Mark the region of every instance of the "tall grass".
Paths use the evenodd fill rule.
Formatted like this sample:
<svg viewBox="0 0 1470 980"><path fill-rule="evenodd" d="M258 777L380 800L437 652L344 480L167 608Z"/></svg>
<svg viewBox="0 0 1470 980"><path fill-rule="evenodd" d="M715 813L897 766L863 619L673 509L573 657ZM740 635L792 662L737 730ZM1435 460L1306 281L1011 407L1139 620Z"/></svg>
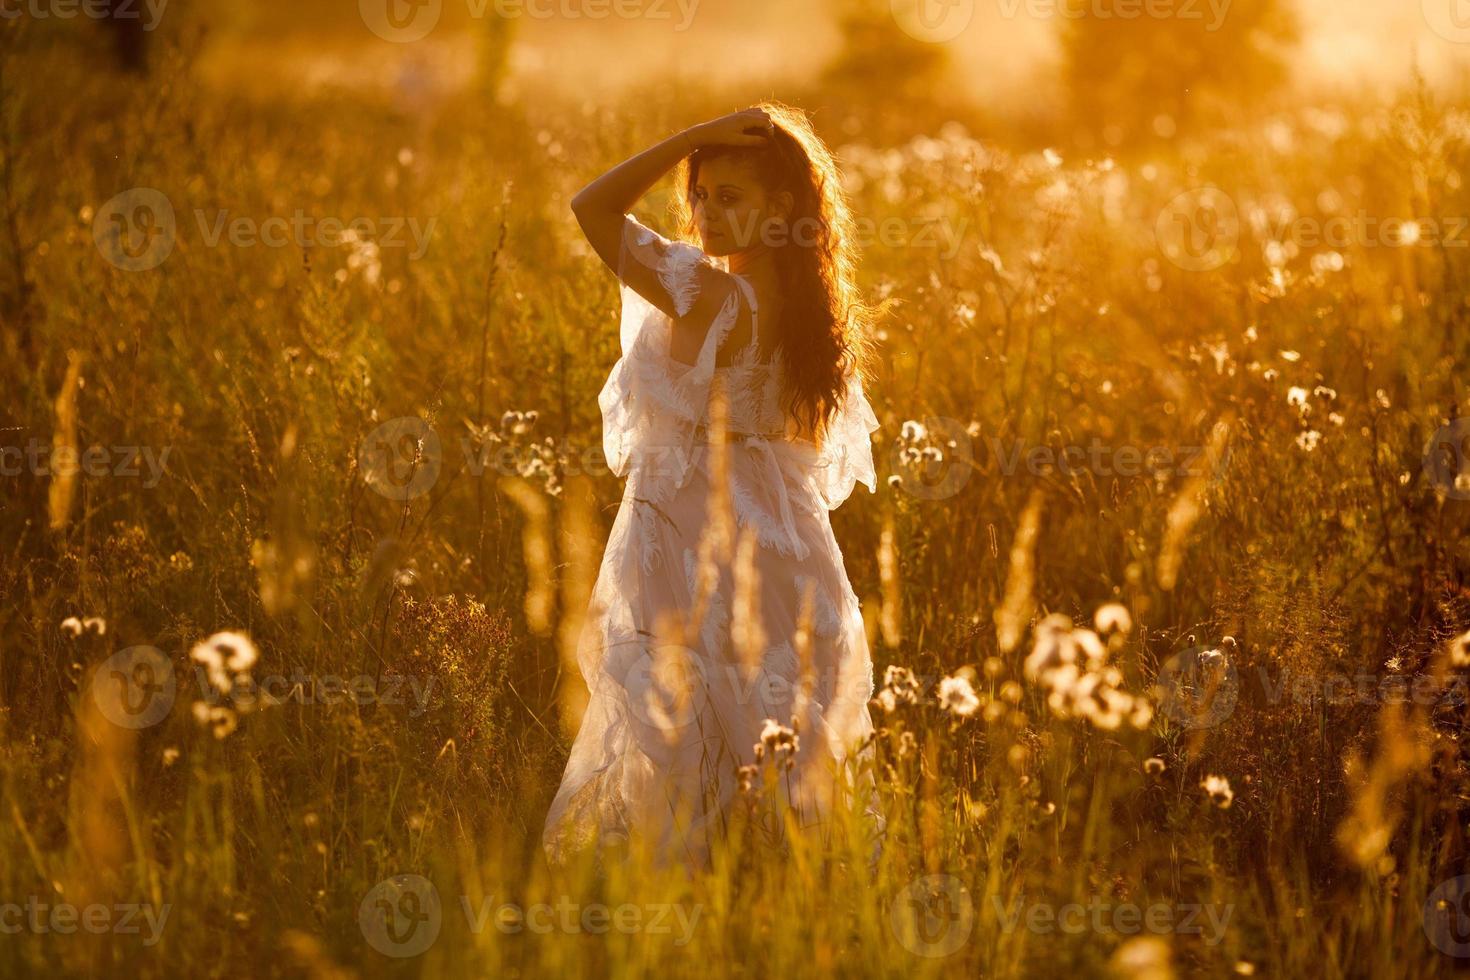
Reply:
<svg viewBox="0 0 1470 980"><path fill-rule="evenodd" d="M845 165L857 212L884 229L865 254L865 286L901 302L881 337L884 368L867 386L884 425L874 445L884 483L833 515L879 668L909 667L920 690L877 705L876 778L889 832L873 869L856 813L772 850L757 833L732 833L707 874L545 864L539 833L582 702L568 646L620 489L606 471L579 472L600 441L596 394L617 354L615 287L577 238L564 204L579 182L672 129L725 107L719 93L651 91L614 105L453 95L417 110L373 90L321 89L282 103L200 85L190 33L163 47L146 82L86 69L73 46L7 26L1 86L4 446L144 447L167 462L157 483L115 471L67 480L28 465L1 476L0 902L168 908L159 936L25 928L0 940L6 974L256 975L741 974L1431 976L1455 968L1422 926L1430 892L1465 869L1465 702L1395 697L1421 678L1454 691L1464 675L1449 645L1470 626L1470 506L1422 465L1432 434L1466 410L1465 238L1450 246L1303 245L1290 220L1338 215L1453 219L1466 213L1466 117L1417 88L1365 112L1315 104L1140 156L1092 159L973 135L985 122L963 104L944 107L951 122L877 144L859 101L819 117ZM1155 706L1143 727L1067 707L1022 668L1055 613L1085 628L1102 605L1125 606L1133 626L1105 638L1120 688ZM425 246L209 244L221 211L259 223L295 214L433 222ZM177 218L171 254L156 268L131 272L108 260L93 229L104 202L135 186L161 192ZM247 632L283 701L199 722L193 705L211 697L194 645L220 630ZM1171 200L1205 184L1228 193L1242 218L1237 254L1219 268L1192 272L1166 257ZM160 650L178 679L171 711L155 725L128 729L104 716L108 658L137 645ZM1234 705L1211 725L1165 709L1181 651L1220 651L1234 672ZM429 894L406 874L434 884L439 936L415 957L383 954L379 906L428 912ZM1169 466L1028 461L1031 449L1092 446L1165 449ZM936 702L945 676L974 687L973 714ZM370 678L372 698L324 692L326 677ZM1161 908L1158 929L1116 918L1118 907ZM1087 912L1081 929L1046 919L1071 905ZM816 108L836 96L818 86L789 97ZM1231 798L1206 793L1208 776L1227 779ZM593 902L630 918L580 917ZM1333 678L1369 679L1344 697ZM106 625L62 629L72 615Z"/></svg>

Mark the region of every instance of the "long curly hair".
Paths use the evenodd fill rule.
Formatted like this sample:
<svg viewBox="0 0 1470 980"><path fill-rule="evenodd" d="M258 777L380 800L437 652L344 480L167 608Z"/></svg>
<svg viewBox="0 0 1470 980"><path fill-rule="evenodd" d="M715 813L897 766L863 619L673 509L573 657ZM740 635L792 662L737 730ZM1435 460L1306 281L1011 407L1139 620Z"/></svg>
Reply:
<svg viewBox="0 0 1470 980"><path fill-rule="evenodd" d="M856 247L853 220L835 159L803 111L772 101L758 105L774 122L774 136L767 147L707 147L696 150L685 162L682 177L684 193L676 208L687 235L694 232L693 202L701 165L714 158L730 157L748 162L767 193L789 192L794 200L788 222L790 231L776 247L776 265L784 302L778 343L785 370L784 409L807 431L820 438L833 414L842 406L849 374L866 375L872 364L871 329L884 308L864 304L855 285Z"/></svg>

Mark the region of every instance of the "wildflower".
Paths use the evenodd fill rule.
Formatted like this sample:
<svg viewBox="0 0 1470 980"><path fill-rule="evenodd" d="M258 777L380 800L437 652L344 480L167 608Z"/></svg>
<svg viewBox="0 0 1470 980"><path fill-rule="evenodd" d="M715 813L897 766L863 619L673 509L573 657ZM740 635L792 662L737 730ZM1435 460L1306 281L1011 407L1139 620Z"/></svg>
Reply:
<svg viewBox="0 0 1470 980"><path fill-rule="evenodd" d="M941 679L936 699L944 709L960 717L971 717L981 705L968 678L964 676L954 676Z"/></svg>
<svg viewBox="0 0 1470 980"><path fill-rule="evenodd" d="M171 766L177 761L180 756L180 750L176 747L171 746L164 749L162 753L162 762L165 767Z"/></svg>
<svg viewBox="0 0 1470 980"><path fill-rule="evenodd" d="M1309 394L1305 388L1297 386L1293 386L1288 390L1287 397L1288 404L1297 408L1300 414L1304 416L1310 414Z"/></svg>
<svg viewBox="0 0 1470 980"><path fill-rule="evenodd" d="M1039 680L1052 671L1066 665L1075 663L1077 656L1076 646L1071 639L1071 621L1065 615L1053 614L1043 619L1035 628L1036 641L1023 666L1026 676L1033 680Z"/></svg>
<svg viewBox="0 0 1470 980"><path fill-rule="evenodd" d="M1171 960L1171 950L1168 942L1157 936L1140 936L1129 939L1119 946L1110 959L1111 972L1118 976L1154 980L1170 979L1175 975Z"/></svg>
<svg viewBox="0 0 1470 980"><path fill-rule="evenodd" d="M768 750L774 761L783 759L788 770L794 765L794 757L799 747L799 737L794 729L783 726L773 719L767 718L760 736L760 741L756 746L757 760L762 759Z"/></svg>
<svg viewBox="0 0 1470 980"><path fill-rule="evenodd" d="M1470 630L1452 641L1449 648L1450 665L1457 667L1465 667L1470 666Z"/></svg>
<svg viewBox="0 0 1470 980"><path fill-rule="evenodd" d="M926 435L926 428L920 423L913 420L908 420L903 423L901 431L901 439L907 442L915 442L923 440Z"/></svg>
<svg viewBox="0 0 1470 980"><path fill-rule="evenodd" d="M1299 448L1307 452L1311 452L1315 450L1319 444L1321 439L1321 433L1315 430L1307 430L1298 435L1296 442Z"/></svg>
<svg viewBox="0 0 1470 980"><path fill-rule="evenodd" d="M1233 791L1227 778L1209 774L1200 784L1214 805L1222 809L1229 808L1233 802Z"/></svg>
<svg viewBox="0 0 1470 980"><path fill-rule="evenodd" d="M1164 760L1158 757L1151 757L1146 759L1143 765L1143 769L1146 774L1155 776L1161 774L1165 771L1166 767Z"/></svg>
<svg viewBox="0 0 1470 980"><path fill-rule="evenodd" d="M227 737L237 729L238 721L235 712L228 707L212 705L202 701L196 701L193 706L193 713L198 724L210 728L215 738L221 740Z"/></svg>
<svg viewBox="0 0 1470 980"><path fill-rule="evenodd" d="M896 474L892 474L887 479L888 486L891 488L896 489L900 488L902 484L902 479L900 475Z"/></svg>
<svg viewBox="0 0 1470 980"><path fill-rule="evenodd" d="M752 791L755 777L759 771L757 765L742 765L738 767L737 772L740 790L747 793Z"/></svg>
<svg viewBox="0 0 1470 980"><path fill-rule="evenodd" d="M83 626L81 621L78 617L70 616L63 620L60 625L61 632L74 638L80 636L83 631Z"/></svg>
<svg viewBox="0 0 1470 980"><path fill-rule="evenodd" d="M1122 691L1122 672L1107 663L1108 649L1098 634L1089 629L1075 629L1067 616L1052 614L1036 625L1034 645L1023 666L1026 676L1047 690L1047 703L1051 711L1060 718L1081 717L1102 730L1116 730L1126 720L1136 728L1144 729L1152 718L1152 708L1146 701ZM1124 628L1119 617L1127 618L1126 609L1113 603L1117 608L1102 607L1094 619L1108 627Z"/></svg>
<svg viewBox="0 0 1470 980"><path fill-rule="evenodd" d="M1096 610L1094 617L1094 624L1098 632L1104 634L1116 631L1122 633L1130 632L1132 628L1131 616L1127 608L1119 603L1109 603L1101 606Z"/></svg>
<svg viewBox="0 0 1470 980"><path fill-rule="evenodd" d="M917 752L917 740L914 734L909 731L903 731L900 736L897 753L900 758L904 758Z"/></svg>
<svg viewBox="0 0 1470 980"><path fill-rule="evenodd" d="M212 684L222 693L230 693L233 689L235 681L248 681L248 672L258 658L258 652L248 636L234 632L219 632L196 645L191 651L190 658L205 666Z"/></svg>
<svg viewBox="0 0 1470 980"><path fill-rule="evenodd" d="M889 665L885 670L883 691L892 695L885 700L885 704L918 704L921 688L918 680L909 668L898 665ZM892 711L893 706L886 709Z"/></svg>

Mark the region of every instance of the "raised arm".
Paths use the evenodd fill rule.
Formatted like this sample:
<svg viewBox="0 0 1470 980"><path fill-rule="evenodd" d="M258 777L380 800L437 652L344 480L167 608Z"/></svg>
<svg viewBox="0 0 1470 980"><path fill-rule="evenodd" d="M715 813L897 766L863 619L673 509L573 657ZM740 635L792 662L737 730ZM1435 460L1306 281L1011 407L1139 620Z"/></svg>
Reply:
<svg viewBox="0 0 1470 980"><path fill-rule="evenodd" d="M625 216L638 200L683 159L700 147L718 145L763 146L770 138L774 124L763 111L756 109L739 112L689 128L619 164L590 183L573 197L571 207L590 245L607 266L620 276ZM678 317L683 311L675 310L665 293L656 290L649 292L632 282L634 288L671 317Z"/></svg>

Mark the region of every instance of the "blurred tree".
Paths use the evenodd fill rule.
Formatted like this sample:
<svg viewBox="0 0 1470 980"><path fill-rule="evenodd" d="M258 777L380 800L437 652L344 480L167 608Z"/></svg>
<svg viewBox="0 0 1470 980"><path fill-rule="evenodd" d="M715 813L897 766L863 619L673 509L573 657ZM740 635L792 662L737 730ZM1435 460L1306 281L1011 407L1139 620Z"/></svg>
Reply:
<svg viewBox="0 0 1470 980"><path fill-rule="evenodd" d="M123 71L140 75L147 74L147 50L148 28L145 24L143 6L131 0L104 0L106 15L102 20L111 35L117 66Z"/></svg>
<svg viewBox="0 0 1470 980"><path fill-rule="evenodd" d="M1170 16L1148 16L1149 4L1128 7L1138 15L1124 18L1122 0L1096 0L1091 4L1072 1L1075 16L1066 20L1062 39L1067 87L1079 140L1085 144L1099 141L1108 146L1139 145L1220 122L1266 98L1288 78L1290 49L1298 38L1296 21L1287 0L1203 0L1165 4Z"/></svg>
<svg viewBox="0 0 1470 980"><path fill-rule="evenodd" d="M863 114L873 123L914 106L932 106L944 88L949 64L945 47L912 36L901 28L892 8L892 0L839 0L837 17L842 43L837 53L822 72L820 84L827 92L849 100L848 110L867 109Z"/></svg>

